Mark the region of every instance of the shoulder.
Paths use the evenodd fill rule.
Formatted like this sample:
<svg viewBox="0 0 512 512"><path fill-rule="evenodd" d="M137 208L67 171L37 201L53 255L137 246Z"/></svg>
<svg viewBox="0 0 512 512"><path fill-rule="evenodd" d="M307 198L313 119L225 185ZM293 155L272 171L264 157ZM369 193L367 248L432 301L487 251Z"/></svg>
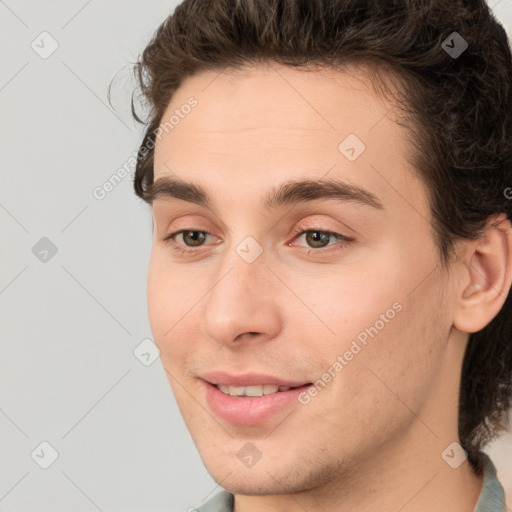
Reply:
<svg viewBox="0 0 512 512"><path fill-rule="evenodd" d="M504 490L499 480L498 480L495 466L489 456L482 452L483 459L485 464L483 485L482 490L476 505L474 512L504 512L506 509L504 493Z"/></svg>

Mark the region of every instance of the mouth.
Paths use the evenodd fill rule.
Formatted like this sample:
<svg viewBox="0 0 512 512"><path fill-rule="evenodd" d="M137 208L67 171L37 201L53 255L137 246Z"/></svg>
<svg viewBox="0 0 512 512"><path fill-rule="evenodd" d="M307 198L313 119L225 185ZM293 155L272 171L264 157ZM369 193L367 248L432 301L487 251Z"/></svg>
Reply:
<svg viewBox="0 0 512 512"><path fill-rule="evenodd" d="M299 405L298 396L313 384L309 382L286 381L275 377L251 374L240 376L234 376L223 373L206 374L201 378L205 394L205 400L208 407L213 414L220 419L231 424L240 425L260 425L286 413L290 415L290 410Z"/></svg>
<svg viewBox="0 0 512 512"><path fill-rule="evenodd" d="M259 397L269 395L276 393L290 391L304 386L305 385L293 386L279 386L271 384L243 386L231 386L216 384L215 387L225 394L234 397ZM307 386L311 384L306 384Z"/></svg>

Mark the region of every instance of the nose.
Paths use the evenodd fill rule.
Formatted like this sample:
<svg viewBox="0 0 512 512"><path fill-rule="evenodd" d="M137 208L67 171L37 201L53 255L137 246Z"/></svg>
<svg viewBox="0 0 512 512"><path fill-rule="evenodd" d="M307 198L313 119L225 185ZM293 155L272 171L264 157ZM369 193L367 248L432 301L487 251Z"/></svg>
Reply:
<svg viewBox="0 0 512 512"><path fill-rule="evenodd" d="M231 255L224 260L209 293L205 298L206 304L203 320L203 330L207 336L219 343L231 346L235 346L245 341L252 340L261 342L276 337L282 328L282 316L280 296L284 290L279 290L279 282L267 266L267 259L263 253L256 260L249 263L233 251Z"/></svg>

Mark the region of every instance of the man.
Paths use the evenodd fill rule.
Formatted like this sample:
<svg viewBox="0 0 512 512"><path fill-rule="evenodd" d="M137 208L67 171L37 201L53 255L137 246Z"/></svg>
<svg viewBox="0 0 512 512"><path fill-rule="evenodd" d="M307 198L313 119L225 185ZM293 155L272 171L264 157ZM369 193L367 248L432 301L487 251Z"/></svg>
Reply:
<svg viewBox="0 0 512 512"><path fill-rule="evenodd" d="M150 111L135 177L135 192L152 206L154 234L148 279L148 310L152 330L181 413L209 473L224 490L201 507L200 511L399 511L504 512L504 495L492 462L480 449L505 428L512 390L512 323L510 289L512 281L511 190L512 182L512 62L507 37L484 1L419 1L385 2L269 0L185 0L160 27L135 68Z"/></svg>

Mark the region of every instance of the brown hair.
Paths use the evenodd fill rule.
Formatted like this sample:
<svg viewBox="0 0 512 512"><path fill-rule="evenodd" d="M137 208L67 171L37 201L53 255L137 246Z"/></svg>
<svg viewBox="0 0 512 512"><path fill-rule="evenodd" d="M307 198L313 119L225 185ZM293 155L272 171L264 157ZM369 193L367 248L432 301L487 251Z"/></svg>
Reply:
<svg viewBox="0 0 512 512"><path fill-rule="evenodd" d="M132 96L132 112L136 120L148 126L138 153L134 184L136 194L146 201L153 181L153 158L156 132L172 96L186 77L204 70L233 69L266 61L308 69L312 64L334 68L347 64L368 64L375 84L385 84L384 74L398 78L399 86L395 99L402 112L408 114L413 168L425 182L431 210L433 233L443 265L448 265L450 252L456 239L473 239L479 236L488 222L503 211L511 219L512 204L506 191L512 184L512 59L507 35L484 0L301 0L184 0L159 27L134 68L141 95L149 110L148 121L142 121L136 113ZM475 473L481 475L483 468L481 448L508 427L507 414L512 398L512 299L509 293L503 308L484 330L471 334L463 363L459 403L459 437ZM452 32L457 32L467 43L467 48L458 56L449 55L448 49L455 46Z"/></svg>

